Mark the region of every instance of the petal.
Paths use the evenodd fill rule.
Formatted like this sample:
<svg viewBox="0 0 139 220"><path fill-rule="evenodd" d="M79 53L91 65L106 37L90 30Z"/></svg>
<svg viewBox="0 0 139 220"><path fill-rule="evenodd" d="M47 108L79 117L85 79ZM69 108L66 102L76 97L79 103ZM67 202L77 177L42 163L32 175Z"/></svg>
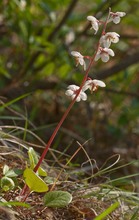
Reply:
<svg viewBox="0 0 139 220"><path fill-rule="evenodd" d="M79 58L79 62L81 66L82 65L84 64L84 60L81 56L81 58Z"/></svg>
<svg viewBox="0 0 139 220"><path fill-rule="evenodd" d="M90 79L86 81L82 89L82 91L87 91L85 90L90 89L91 91L93 81L94 80Z"/></svg>
<svg viewBox="0 0 139 220"><path fill-rule="evenodd" d="M100 39L100 44L103 44L105 41L105 35L103 35Z"/></svg>
<svg viewBox="0 0 139 220"><path fill-rule="evenodd" d="M101 55L100 57L100 52L98 52L95 57L95 61L98 61L96 60L100 59Z"/></svg>
<svg viewBox="0 0 139 220"><path fill-rule="evenodd" d="M117 15L120 17L122 17L126 15L126 13L124 12L116 12L116 16Z"/></svg>
<svg viewBox="0 0 139 220"><path fill-rule="evenodd" d="M79 89L81 87L74 85L70 85L67 87L70 91L71 90L75 91Z"/></svg>
<svg viewBox="0 0 139 220"><path fill-rule="evenodd" d="M87 96L86 93L82 92L81 92L80 96L83 101L86 101L87 100Z"/></svg>
<svg viewBox="0 0 139 220"><path fill-rule="evenodd" d="M106 85L103 81L94 79L95 80L92 80L95 85L102 87L106 87Z"/></svg>
<svg viewBox="0 0 139 220"><path fill-rule="evenodd" d="M90 28L93 28L95 31L95 35L97 32L99 27L98 24L98 20L93 16L87 16L87 21L88 19L91 23L92 27Z"/></svg>
<svg viewBox="0 0 139 220"><path fill-rule="evenodd" d="M103 54L106 53L111 56L114 56L115 55L113 50L108 48L104 48L103 51L104 51Z"/></svg>
<svg viewBox="0 0 139 220"><path fill-rule="evenodd" d="M71 96L75 93L71 90L68 90L64 93L68 96Z"/></svg>
<svg viewBox="0 0 139 220"><path fill-rule="evenodd" d="M95 34L96 34L99 28L98 23L97 21L92 24L92 28L95 30Z"/></svg>
<svg viewBox="0 0 139 220"><path fill-rule="evenodd" d="M92 22L96 22L98 20L93 16L87 16L87 20L88 20Z"/></svg>
<svg viewBox="0 0 139 220"><path fill-rule="evenodd" d="M105 48L109 48L111 44L111 40L108 38L109 39L105 40L103 44Z"/></svg>
<svg viewBox="0 0 139 220"><path fill-rule="evenodd" d="M112 56L114 56L115 55L113 50L111 49L109 49L107 50L109 55Z"/></svg>
<svg viewBox="0 0 139 220"><path fill-rule="evenodd" d="M104 52L101 56L101 58L103 62L107 62L109 59L109 55L105 53Z"/></svg>
<svg viewBox="0 0 139 220"><path fill-rule="evenodd" d="M119 42L119 39L116 35L112 40L113 43L115 43Z"/></svg>
<svg viewBox="0 0 139 220"><path fill-rule="evenodd" d="M78 57L82 56L79 52L75 51L72 51L71 54L73 56Z"/></svg>
<svg viewBox="0 0 139 220"><path fill-rule="evenodd" d="M120 23L120 19L121 20L119 16L115 16L113 19L113 22L116 24Z"/></svg>
<svg viewBox="0 0 139 220"><path fill-rule="evenodd" d="M76 102L80 102L81 100L80 94L76 99ZM74 95L74 97L75 97L75 96Z"/></svg>

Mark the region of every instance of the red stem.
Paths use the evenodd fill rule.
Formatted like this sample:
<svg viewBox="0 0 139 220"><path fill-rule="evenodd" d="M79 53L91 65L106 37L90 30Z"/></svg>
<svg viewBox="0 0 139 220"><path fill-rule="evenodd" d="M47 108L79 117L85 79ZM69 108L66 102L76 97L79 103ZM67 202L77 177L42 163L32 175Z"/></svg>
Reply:
<svg viewBox="0 0 139 220"><path fill-rule="evenodd" d="M60 121L56 127L45 148L37 164L34 169L34 172L38 172L37 171L40 166L40 165L42 162L48 151L48 150L50 147L55 137L64 121L68 115L76 100L82 89L82 88L88 77L88 74L93 63L96 55L100 46L100 40L99 40L96 50L96 52L95 52L93 57L90 60L90 61L89 65L85 73L85 75L83 79L79 89L75 97L72 101L62 117ZM104 24L103 29L101 35L102 36L105 31L108 21L110 14L110 10L109 8L109 13ZM22 196L26 194L27 191L28 193L28 189L27 185L25 185L22 190L21 194L19 195L23 195ZM29 192L26 197L24 198L24 202L25 201L29 194Z"/></svg>

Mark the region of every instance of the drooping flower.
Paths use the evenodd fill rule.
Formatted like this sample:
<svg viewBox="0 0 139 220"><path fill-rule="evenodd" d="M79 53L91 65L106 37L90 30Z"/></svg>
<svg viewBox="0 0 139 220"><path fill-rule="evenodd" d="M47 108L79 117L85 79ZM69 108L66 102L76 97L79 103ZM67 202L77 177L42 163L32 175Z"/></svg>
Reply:
<svg viewBox="0 0 139 220"><path fill-rule="evenodd" d="M92 26L92 27L90 28L95 30L95 34L96 34L99 28L99 21L93 16L87 16L87 20L90 21Z"/></svg>
<svg viewBox="0 0 139 220"><path fill-rule="evenodd" d="M66 92L65 93L66 95L71 97L72 99L73 100L77 94L80 88L79 86L74 85L70 85L66 88L68 88ZM85 92L84 92L82 89L76 99L76 102L78 102L82 100L85 101L87 100L87 96Z"/></svg>
<svg viewBox="0 0 139 220"><path fill-rule="evenodd" d="M92 90L90 91L92 92L96 91L98 88L99 87L106 87L106 85L103 81L95 79L94 80L90 79L86 81L84 85L82 90L85 91L88 89Z"/></svg>
<svg viewBox="0 0 139 220"><path fill-rule="evenodd" d="M100 42L105 48L109 48L111 44L111 41L113 43L117 43L119 40L120 35L115 32L108 32L100 38Z"/></svg>
<svg viewBox="0 0 139 220"><path fill-rule="evenodd" d="M117 24L120 22L121 18L122 17L126 15L126 13L124 12L117 12L115 13L111 12L110 14L111 16L109 20L109 21L113 21L116 25Z"/></svg>
<svg viewBox="0 0 139 220"><path fill-rule="evenodd" d="M85 71L86 69L86 64L84 60L84 56L82 56L79 52L75 51L73 51L72 50L71 55L75 57L76 61L76 66L78 66L78 64L82 65Z"/></svg>
<svg viewBox="0 0 139 220"><path fill-rule="evenodd" d="M115 55L113 50L112 49L99 47L99 49L96 55L95 60L96 62L100 57L103 62L107 62L109 60L109 56L114 56Z"/></svg>

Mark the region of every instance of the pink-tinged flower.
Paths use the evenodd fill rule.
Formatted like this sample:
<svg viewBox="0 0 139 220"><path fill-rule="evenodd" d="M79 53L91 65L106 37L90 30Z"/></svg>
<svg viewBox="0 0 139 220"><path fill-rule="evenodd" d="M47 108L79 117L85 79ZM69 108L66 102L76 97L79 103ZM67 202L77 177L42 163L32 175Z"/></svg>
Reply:
<svg viewBox="0 0 139 220"><path fill-rule="evenodd" d="M95 30L95 34L96 34L99 28L99 21L93 16L87 16L87 20L90 21L92 26L92 27L90 28Z"/></svg>
<svg viewBox="0 0 139 220"><path fill-rule="evenodd" d="M112 42L113 43L117 43L119 40L120 35L115 32L108 32L100 38L100 42L104 47L109 48Z"/></svg>
<svg viewBox="0 0 139 220"><path fill-rule="evenodd" d="M109 60L109 56L113 56L112 57L115 55L112 49L99 47L99 49L96 55L95 60L96 62L100 57L103 62L107 62Z"/></svg>
<svg viewBox="0 0 139 220"><path fill-rule="evenodd" d="M84 85L82 90L85 91L88 89L92 90L90 91L92 92L96 91L98 88L99 87L106 87L106 85L103 81L94 79L95 80L90 79L86 81Z"/></svg>
<svg viewBox="0 0 139 220"><path fill-rule="evenodd" d="M76 65L77 67L79 63L81 65L85 68L83 69L86 70L86 64L84 60L84 56L82 56L79 52L75 51L73 51L72 50L71 55L75 57L76 61Z"/></svg>
<svg viewBox="0 0 139 220"><path fill-rule="evenodd" d="M113 21L116 25L117 24L120 22L122 16L123 17L127 14L124 12L119 12L113 13L112 11L110 14L111 16L109 21Z"/></svg>
<svg viewBox="0 0 139 220"><path fill-rule="evenodd" d="M71 97L72 99L73 100L77 94L79 90L80 87L75 85L70 85L66 88L68 88L66 92L65 93L66 95ZM87 100L87 96L85 92L84 92L82 89L76 99L76 102L80 102L81 100L86 101Z"/></svg>

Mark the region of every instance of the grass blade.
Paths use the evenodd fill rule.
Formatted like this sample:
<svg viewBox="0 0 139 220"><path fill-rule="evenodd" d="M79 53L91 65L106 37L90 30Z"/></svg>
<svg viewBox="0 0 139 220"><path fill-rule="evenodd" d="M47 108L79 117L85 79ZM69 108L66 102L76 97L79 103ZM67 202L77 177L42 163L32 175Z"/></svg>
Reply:
<svg viewBox="0 0 139 220"><path fill-rule="evenodd" d="M116 202L109 207L102 213L93 220L102 220L108 215L112 212L117 208L118 208L120 204L118 203L120 202Z"/></svg>

